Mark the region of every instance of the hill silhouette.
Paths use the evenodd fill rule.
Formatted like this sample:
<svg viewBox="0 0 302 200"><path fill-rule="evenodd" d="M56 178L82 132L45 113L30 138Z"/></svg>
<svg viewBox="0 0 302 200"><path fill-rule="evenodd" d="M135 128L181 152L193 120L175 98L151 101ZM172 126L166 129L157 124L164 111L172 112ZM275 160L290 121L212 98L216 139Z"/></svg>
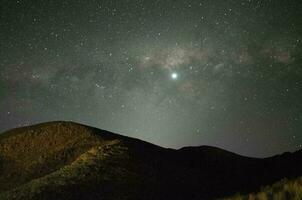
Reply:
<svg viewBox="0 0 302 200"><path fill-rule="evenodd" d="M272 184L284 178L292 179L302 175L302 151L284 154L264 159L244 157L215 147L204 146L198 147L185 147L178 150L164 148L136 139L123 136L91 127L71 122L50 122L37 125L11 130L0 135L0 199L76 199L132 199L186 199L190 200L223 198L238 193L246 194L258 191L263 186Z"/></svg>

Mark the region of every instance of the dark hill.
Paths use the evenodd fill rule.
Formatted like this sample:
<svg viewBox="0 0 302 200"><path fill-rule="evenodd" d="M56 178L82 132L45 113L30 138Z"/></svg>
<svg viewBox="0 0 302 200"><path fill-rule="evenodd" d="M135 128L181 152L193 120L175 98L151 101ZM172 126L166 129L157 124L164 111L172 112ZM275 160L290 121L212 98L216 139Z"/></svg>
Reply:
<svg viewBox="0 0 302 200"><path fill-rule="evenodd" d="M0 135L0 199L105 199L127 199L131 200L140 199L212 199L231 195L238 192L245 193L258 190L261 186L271 184L285 177L292 178L302 175L302 162L301 151L281 155L265 159L247 158L218 148L206 146L196 147L187 147L177 150L163 148L140 140L127 137L90 127L70 122L51 122L12 130Z"/></svg>

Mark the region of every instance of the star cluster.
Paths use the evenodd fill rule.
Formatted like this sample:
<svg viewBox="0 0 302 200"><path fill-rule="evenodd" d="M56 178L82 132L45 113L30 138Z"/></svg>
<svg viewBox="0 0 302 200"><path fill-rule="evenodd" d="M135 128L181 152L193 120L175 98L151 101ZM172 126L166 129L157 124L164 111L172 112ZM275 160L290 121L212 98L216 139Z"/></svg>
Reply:
<svg viewBox="0 0 302 200"><path fill-rule="evenodd" d="M288 1L278 0L190 0L172 0L78 1L64 0L42 1L7 1L0 2L0 130L52 120L70 120L83 123L144 140L167 147L178 148L189 145L209 145L216 146L250 156L268 156L286 151L293 151L302 147L302 25L301 2L297 0Z"/></svg>

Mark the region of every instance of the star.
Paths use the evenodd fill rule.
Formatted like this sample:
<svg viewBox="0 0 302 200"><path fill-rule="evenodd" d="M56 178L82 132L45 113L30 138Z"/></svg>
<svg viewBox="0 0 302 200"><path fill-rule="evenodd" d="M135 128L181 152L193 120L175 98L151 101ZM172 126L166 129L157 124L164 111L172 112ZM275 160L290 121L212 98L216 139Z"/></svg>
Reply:
<svg viewBox="0 0 302 200"><path fill-rule="evenodd" d="M281 1L280 5L270 1L263 3L229 3L233 1L210 1L186 0L177 3L173 1L158 1L158 4L150 4L148 0L132 1L113 4L108 1L92 1L88 4L83 1L77 2L69 0L63 2L70 4L65 12L49 13L47 9L63 11L62 5L46 1L41 5L29 0L32 4L30 13L23 9L22 1L10 1L11 6L4 6L0 21L1 26L0 49L0 133L21 124L35 124L42 121L62 120L75 121L130 136L168 147L177 148L189 145L220 145L241 154L253 156L269 156L286 151L295 151L302 142L302 137L298 137L302 129L302 73L301 69L302 45L300 6L299 1ZM258 12L245 12L247 8ZM17 13L12 7L21 8ZM268 144L272 148L265 148Z"/></svg>
<svg viewBox="0 0 302 200"><path fill-rule="evenodd" d="M171 75L171 78L174 80L178 79L178 74L175 72L174 71Z"/></svg>

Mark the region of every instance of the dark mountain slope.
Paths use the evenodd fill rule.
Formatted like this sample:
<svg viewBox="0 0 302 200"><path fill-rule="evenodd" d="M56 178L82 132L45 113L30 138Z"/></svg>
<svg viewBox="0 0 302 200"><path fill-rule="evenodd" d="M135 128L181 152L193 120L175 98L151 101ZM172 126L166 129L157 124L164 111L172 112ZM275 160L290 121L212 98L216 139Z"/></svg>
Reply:
<svg viewBox="0 0 302 200"><path fill-rule="evenodd" d="M256 190L262 185L267 185L286 177L294 177L302 175L301 152L289 153L265 159L257 159L244 157L221 149L207 146L197 147L187 147L177 150L163 148L146 142L71 122L51 122L38 125L16 129L3 133L0 137L0 199L132 199L211 199L239 192L248 192Z"/></svg>

